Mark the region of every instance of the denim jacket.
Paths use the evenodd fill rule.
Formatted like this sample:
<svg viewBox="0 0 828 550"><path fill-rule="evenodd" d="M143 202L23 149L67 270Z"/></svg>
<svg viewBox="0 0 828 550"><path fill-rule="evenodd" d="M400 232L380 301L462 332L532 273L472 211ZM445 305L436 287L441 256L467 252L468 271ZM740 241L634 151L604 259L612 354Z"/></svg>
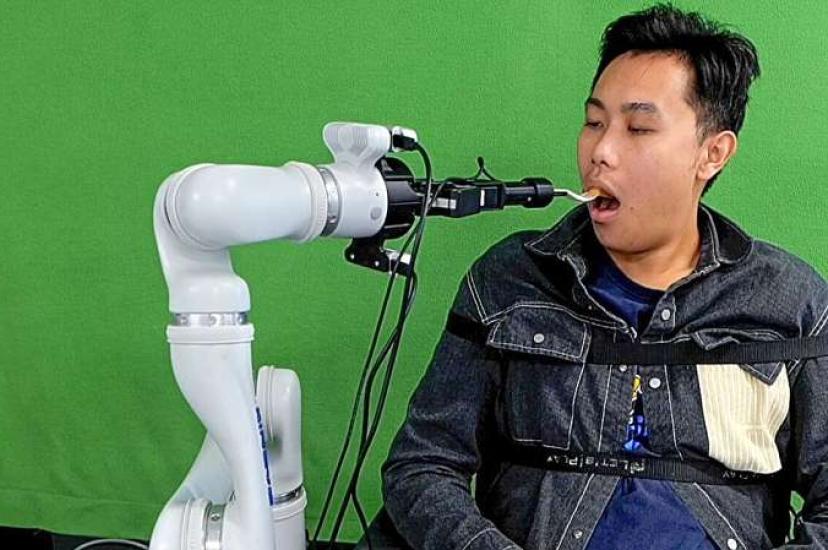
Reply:
<svg viewBox="0 0 828 550"><path fill-rule="evenodd" d="M584 549L619 480L617 476L543 470L511 463L501 451L504 440L559 449L594 453L614 452L624 441L633 369L628 365L599 365L586 362L594 330L611 330L618 340L646 343L692 341L708 350L724 343L815 336L828 325L828 282L799 259L767 243L752 239L726 218L701 205L698 215L702 251L696 269L665 291L650 322L639 334L596 302L584 285L589 247L597 245L586 207L577 207L548 232L518 232L495 245L474 264L464 279L451 311L488 329L485 345L445 330L429 367L410 403L408 413L382 470L385 507L396 528L414 549ZM782 474L783 482L754 485L671 484L720 549L828 548L828 357L803 361L733 365L640 366L638 370L648 387L646 404L652 450L670 458L712 460L734 470ZM795 524L795 539L784 545L790 525L791 490L800 493L805 505Z"/></svg>

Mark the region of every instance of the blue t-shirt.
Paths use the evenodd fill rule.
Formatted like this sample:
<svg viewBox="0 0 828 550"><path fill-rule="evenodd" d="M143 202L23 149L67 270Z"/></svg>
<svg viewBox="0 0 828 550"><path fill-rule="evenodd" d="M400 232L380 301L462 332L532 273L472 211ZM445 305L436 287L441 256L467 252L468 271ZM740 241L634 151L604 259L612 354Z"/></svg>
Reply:
<svg viewBox="0 0 828 550"><path fill-rule="evenodd" d="M647 548L660 549L715 550L715 546L694 516L667 481L626 478L619 482L593 533L587 548L591 550L614 549L618 550ZM648 322L662 292L638 285L623 274L599 245L591 263L592 269L585 282L590 292L602 305L640 331ZM646 392L640 389L636 392L631 391L631 417L628 421L626 440L620 452L632 452L658 456L648 449L649 430L646 420Z"/></svg>

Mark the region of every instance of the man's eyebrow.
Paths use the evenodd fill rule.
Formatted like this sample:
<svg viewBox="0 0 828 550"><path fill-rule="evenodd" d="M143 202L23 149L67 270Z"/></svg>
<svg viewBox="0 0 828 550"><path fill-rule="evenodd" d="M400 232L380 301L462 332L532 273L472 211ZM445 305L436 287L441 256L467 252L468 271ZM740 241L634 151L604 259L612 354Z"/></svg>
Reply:
<svg viewBox="0 0 828 550"><path fill-rule="evenodd" d="M621 112L624 113L634 112L659 115L659 111L655 104L650 102L629 102L622 105ZM606 107L602 101L594 97L589 97L585 102L585 107L591 105L602 110L606 110Z"/></svg>
<svg viewBox="0 0 828 550"><path fill-rule="evenodd" d="M638 112L650 114L658 114L659 112L655 104L648 102L629 102L631 103L626 103L621 107L621 112L625 113L630 112Z"/></svg>
<svg viewBox="0 0 828 550"><path fill-rule="evenodd" d="M605 110L606 110L606 108L603 103L598 99L594 97L589 97L585 102L585 107L592 105L600 109Z"/></svg>

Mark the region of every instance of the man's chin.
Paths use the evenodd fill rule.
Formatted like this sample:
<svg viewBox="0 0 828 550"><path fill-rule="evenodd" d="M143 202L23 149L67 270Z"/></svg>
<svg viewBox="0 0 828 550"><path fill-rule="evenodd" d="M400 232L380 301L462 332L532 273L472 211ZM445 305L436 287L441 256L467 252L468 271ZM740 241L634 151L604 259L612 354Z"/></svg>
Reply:
<svg viewBox="0 0 828 550"><path fill-rule="evenodd" d="M623 254L633 254L637 252L635 240L625 236L617 225L610 225L598 223L593 220L592 224L597 241L604 249Z"/></svg>

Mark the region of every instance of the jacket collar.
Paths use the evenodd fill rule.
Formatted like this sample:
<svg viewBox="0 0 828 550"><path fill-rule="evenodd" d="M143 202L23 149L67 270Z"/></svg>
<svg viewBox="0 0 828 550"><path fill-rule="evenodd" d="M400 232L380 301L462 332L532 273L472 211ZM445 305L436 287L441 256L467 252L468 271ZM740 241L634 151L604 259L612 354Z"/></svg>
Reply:
<svg viewBox="0 0 828 550"><path fill-rule="evenodd" d="M752 249L753 240L732 221L704 205L700 205L698 218L701 240L701 252L697 271L709 271L723 264L736 264L745 259ZM569 257L578 272L579 277L583 277L586 270L586 247L590 241L596 240L586 205L574 209L550 229L537 238L524 244L525 248L531 253L541 256L554 256L563 261Z"/></svg>

